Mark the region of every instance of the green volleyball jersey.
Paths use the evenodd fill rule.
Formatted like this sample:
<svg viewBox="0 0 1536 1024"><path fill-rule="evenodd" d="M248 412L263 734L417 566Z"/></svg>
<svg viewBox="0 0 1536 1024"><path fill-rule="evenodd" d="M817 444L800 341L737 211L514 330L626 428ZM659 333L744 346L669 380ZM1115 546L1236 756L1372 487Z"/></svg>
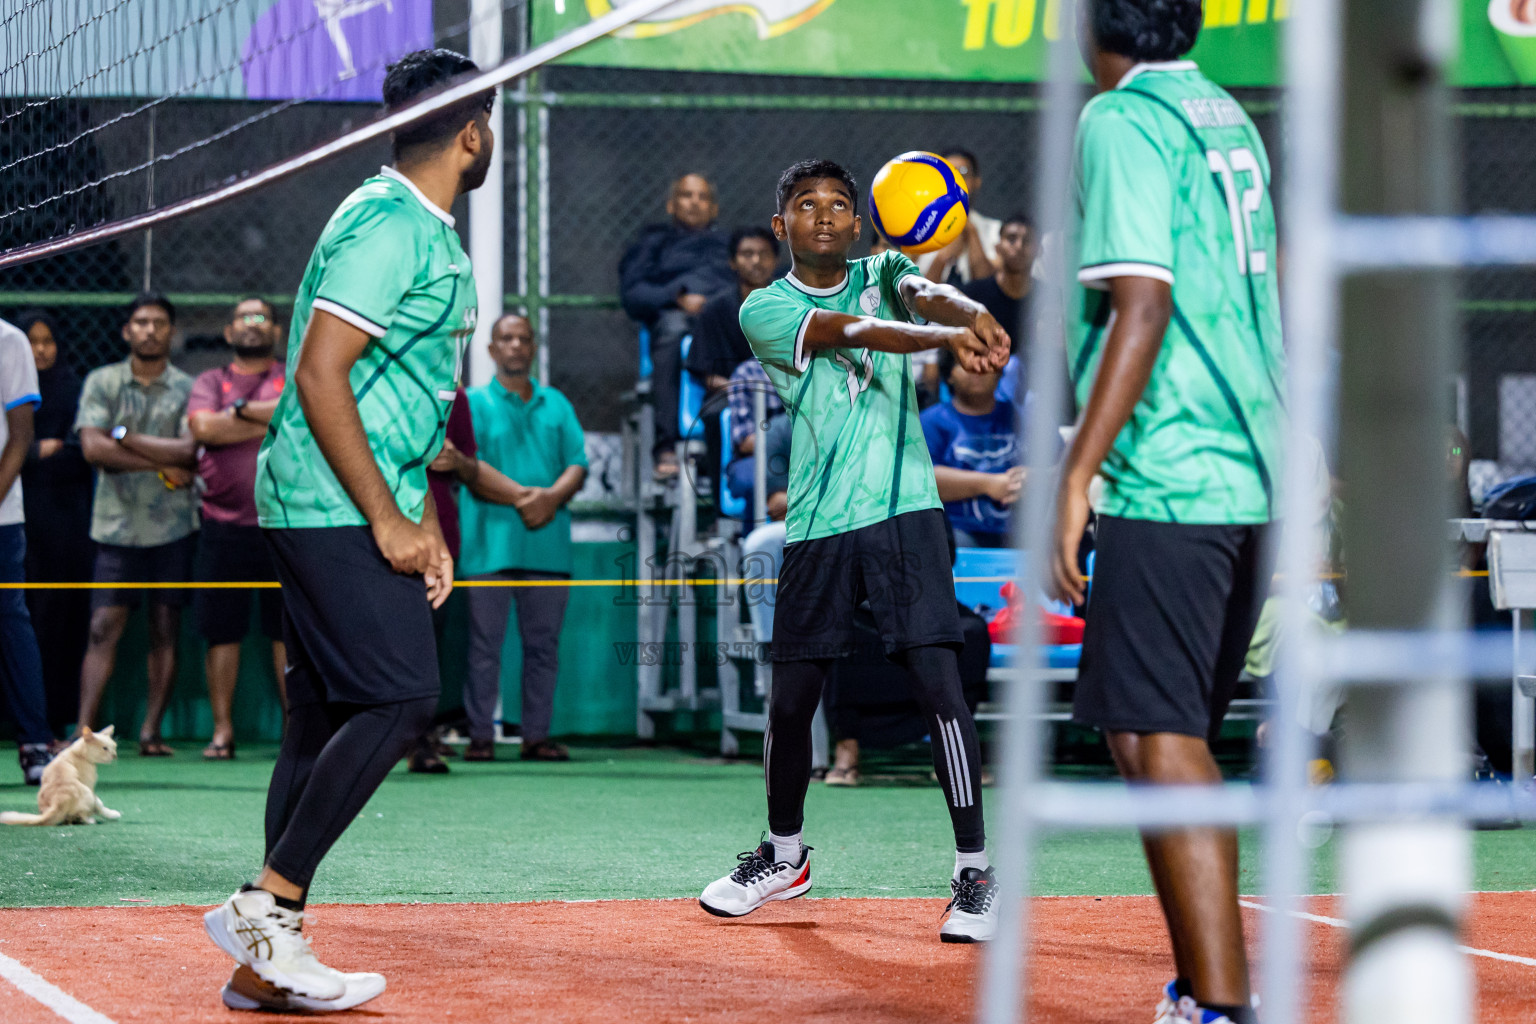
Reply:
<svg viewBox="0 0 1536 1024"><path fill-rule="evenodd" d="M1107 484L1098 511L1120 517L1177 523L1248 524L1268 522L1278 514L1285 415L1285 371L1276 276L1276 227L1269 190L1270 166L1259 133L1237 102L1188 61L1139 65L1115 89L1093 98L1082 114L1077 133L1076 168L1078 294L1067 347L1080 406L1088 402L1111 313L1107 281L1124 276L1152 277L1172 284L1173 313L1151 380L1100 470Z"/></svg>
<svg viewBox="0 0 1536 1024"><path fill-rule="evenodd" d="M910 356L849 347L805 353L802 339L811 314L817 309L909 323L913 318L896 287L901 278L919 273L912 261L897 251L848 262L846 279L838 288L812 289L790 275L752 293L742 305L739 323L793 421L788 492L787 541L793 543L851 531L907 512L940 507L934 474L921 427Z"/></svg>
<svg viewBox="0 0 1536 1024"><path fill-rule="evenodd" d="M366 525L315 442L292 380L301 361L304 335L314 311L323 310L367 332L372 338L350 372L350 382L373 456L402 513L419 523L428 491L426 467L441 448L469 337L473 334L477 313L475 281L451 217L428 201L412 183L389 167L353 192L335 211L312 253L295 302L287 355L288 378L258 456L256 499L260 524L271 529Z"/></svg>

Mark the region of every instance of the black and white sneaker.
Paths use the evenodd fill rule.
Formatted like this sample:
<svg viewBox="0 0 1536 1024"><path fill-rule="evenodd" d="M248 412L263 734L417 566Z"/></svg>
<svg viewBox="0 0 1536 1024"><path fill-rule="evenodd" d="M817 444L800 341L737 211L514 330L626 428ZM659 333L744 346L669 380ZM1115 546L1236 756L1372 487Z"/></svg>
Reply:
<svg viewBox="0 0 1536 1024"><path fill-rule="evenodd" d="M39 744L21 744L18 751L20 765L26 785L35 786L40 785L46 767L52 759L48 743Z"/></svg>
<svg viewBox="0 0 1536 1024"><path fill-rule="evenodd" d="M990 867L985 870L970 867L962 870L959 878L951 880L952 899L944 910L949 915L940 928L941 941L947 943L971 943L991 941L996 934L998 913L994 872Z"/></svg>
<svg viewBox="0 0 1536 1024"><path fill-rule="evenodd" d="M721 917L741 917L769 902L795 899L812 888L809 860L810 848L802 845L799 864L774 861L775 851L771 841L763 841L757 849L738 854L739 864L730 874L710 884L700 896L700 905L710 914Z"/></svg>

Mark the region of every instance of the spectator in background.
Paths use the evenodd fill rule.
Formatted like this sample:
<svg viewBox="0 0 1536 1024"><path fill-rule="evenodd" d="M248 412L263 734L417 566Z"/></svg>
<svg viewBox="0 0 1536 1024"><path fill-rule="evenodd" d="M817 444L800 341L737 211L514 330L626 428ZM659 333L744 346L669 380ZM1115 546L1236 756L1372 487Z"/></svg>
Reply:
<svg viewBox="0 0 1536 1024"><path fill-rule="evenodd" d="M980 213L975 205L983 182L979 164L974 154L964 148L950 147L941 151L941 155L953 166L963 179L970 197L970 212L960 237L944 248L917 258L918 266L929 280L959 285L993 275L997 260L996 246L1001 232L1001 222ZM1000 321L1007 330L1012 330L1011 324Z"/></svg>
<svg viewBox="0 0 1536 1024"><path fill-rule="evenodd" d="M38 377L27 335L8 322L0 321L0 472L0 583L25 583L25 539L23 488L18 479L34 435L34 414L40 403ZM22 590L0 588L0 687L17 728L19 761L26 784L39 785L53 738L47 722L41 657Z"/></svg>
<svg viewBox="0 0 1536 1024"><path fill-rule="evenodd" d="M523 317L509 314L493 325L490 353L497 368L494 380L469 392L475 439L482 462L498 471L512 490L501 489L493 502L474 489L461 510L464 577L473 580L540 581L569 579L572 571L570 501L582 487L587 469L583 431L569 402L559 391L530 379L536 348L530 323ZM466 760L490 760L494 755L493 719L501 682L501 653L511 605L516 602L523 651L521 723L523 760L568 760L567 749L549 739L558 664L559 637L569 591L563 586L469 588L470 666L463 696L472 734Z"/></svg>
<svg viewBox="0 0 1536 1024"><path fill-rule="evenodd" d="M480 470L470 408L465 390L460 386L456 391L445 428L444 446L428 467L428 486L444 540L456 565L460 563L461 539L457 492L460 485L475 486L479 481ZM408 756L408 770L413 773L445 774L450 771L437 744L433 728L421 736ZM440 659L444 650L444 639L449 613L449 601L433 610L433 623ZM453 674L463 678L461 670Z"/></svg>
<svg viewBox="0 0 1536 1024"><path fill-rule="evenodd" d="M676 452L682 339L694 330L694 320L712 297L730 292L736 285L725 236L713 226L719 210L713 185L700 174L687 174L674 181L666 208L672 222L645 228L637 242L624 254L619 267L621 299L626 313L651 329L652 391L656 421L654 456L657 478L669 478L677 474Z"/></svg>
<svg viewBox="0 0 1536 1024"><path fill-rule="evenodd" d="M740 309L746 296L772 282L778 270L779 244L769 229L761 227L744 227L734 230L729 242L730 266L736 277L737 287L712 298L699 314L695 336L685 363L687 369L713 393L723 389L732 375L744 361L756 361L739 322Z"/></svg>
<svg viewBox="0 0 1536 1024"><path fill-rule="evenodd" d="M1032 273L1038 254L1038 242L1032 221L1026 214L1016 213L1003 221L996 247L996 272L993 276L973 279L961 286L961 291L985 306L1013 337L1014 353L1018 352L1021 340L1027 336L1023 326L1029 311L1032 297L1033 278Z"/></svg>
<svg viewBox="0 0 1536 1024"><path fill-rule="evenodd" d="M996 548L1007 547L1010 506L1017 500L1026 473L1019 464L1023 453L1017 439L1013 404L995 398L999 373L975 374L963 368L947 350L941 355L940 370L952 393L951 399L928 408L920 418L934 468L939 495L953 529L957 546Z"/></svg>
<svg viewBox="0 0 1536 1024"><path fill-rule="evenodd" d="M95 550L90 538L93 471L82 455L74 424L82 382L60 355L60 332L54 319L38 310L24 313L17 324L27 333L38 376L41 404L34 417L34 440L21 473L26 521L26 578L32 582L85 582L91 578ZM87 590L28 590L26 598L41 654L49 725L56 734L76 721L81 663L86 648L91 600Z"/></svg>
<svg viewBox="0 0 1536 1024"><path fill-rule="evenodd" d="M727 485L733 493L751 503L754 499L756 427L755 414L755 393L760 391L764 394L766 419L764 426L765 434L784 414L784 405L759 361L753 356L740 363L727 382L727 392L731 413L731 430L732 458L726 466ZM770 495L776 492L771 485L767 489ZM775 474L770 464L769 477Z"/></svg>
<svg viewBox="0 0 1536 1024"><path fill-rule="evenodd" d="M280 333L275 309L266 300L252 295L237 303L223 332L235 356L229 365L203 372L192 386L187 409L189 429L198 446L198 471L204 485L195 577L199 582L276 581L271 556L258 522L254 496L257 454L285 382L285 365L273 355ZM214 732L202 755L209 760L230 760L235 752L232 706L239 673L241 646L250 628L252 590L215 589L199 591L194 600L199 629L208 644L205 664ZM280 698L285 706L281 593L275 589L256 590L263 635L271 642L272 665Z"/></svg>
<svg viewBox="0 0 1536 1024"><path fill-rule="evenodd" d="M169 363L175 308L163 295L148 293L135 297L121 334L132 352L128 359L93 370L84 382L76 424L85 458L98 469L90 535L97 544L94 578L99 583L189 581L199 517L194 489L195 441L184 429L192 378ZM148 707L138 736L141 756L171 756L159 732L175 676L180 614L187 597L184 589L149 590ZM115 666L117 648L132 609L141 601L141 591L132 589L93 591L89 640L81 671L79 725L97 727L102 694Z"/></svg>

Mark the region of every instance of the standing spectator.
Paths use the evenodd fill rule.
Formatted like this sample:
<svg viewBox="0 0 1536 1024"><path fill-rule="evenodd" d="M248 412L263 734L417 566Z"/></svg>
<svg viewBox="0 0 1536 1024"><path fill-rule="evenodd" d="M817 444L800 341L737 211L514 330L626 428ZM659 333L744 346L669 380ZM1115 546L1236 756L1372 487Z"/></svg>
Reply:
<svg viewBox="0 0 1536 1024"><path fill-rule="evenodd" d="M1038 242L1032 221L1026 214L1016 213L1003 221L996 248L996 275L974 279L961 286L961 292L982 303L1013 336L1015 355L1022 340L1026 335L1024 325L1032 297L1033 278L1032 273L1038 254Z"/></svg>
<svg viewBox="0 0 1536 1024"><path fill-rule="evenodd" d="M947 351L941 353L940 369L952 392L951 400L934 405L921 414L921 424L933 464L939 494L959 547L1001 548L1007 546L1009 510L1018 497L1024 479L1013 404L995 398L999 373L970 373Z"/></svg>
<svg viewBox="0 0 1536 1024"><path fill-rule="evenodd" d="M135 297L121 333L132 351L129 359L93 370L85 379L76 424L86 460L98 469L90 537L97 542L94 577L97 583L189 581L191 574L198 518L193 471L196 464L195 441L183 428L193 378L168 363L175 308L163 295L148 293ZM138 736L141 756L170 756L172 752L159 733L176 672L176 645L185 590L157 589L149 591L148 707ZM97 727L101 698L115 666L117 645L140 595L139 590L94 590L89 640L81 671L79 725Z"/></svg>
<svg viewBox="0 0 1536 1024"><path fill-rule="evenodd" d="M32 582L83 582L91 579L94 553L90 532L93 471L84 459L73 427L82 383L60 354L60 333L55 320L40 311L23 313L18 324L27 333L38 375L41 404L34 418L34 440L21 473L26 521L26 578ZM28 590L27 602L41 654L49 725L56 734L76 721L81 663L86 648L91 600L87 590Z"/></svg>
<svg viewBox="0 0 1536 1024"><path fill-rule="evenodd" d="M739 313L743 302L751 292L767 286L776 276L780 245L769 229L758 227L745 227L734 230L729 242L730 266L736 276L737 287L710 300L699 315L694 339L686 360L687 369L712 393L723 389L734 372L744 361L755 360L739 322Z"/></svg>
<svg viewBox="0 0 1536 1024"><path fill-rule="evenodd" d="M731 291L737 282L731 269L726 237L713 225L719 210L713 185L704 176L691 172L674 181L666 207L671 223L648 226L622 259L619 268L621 297L626 313L651 329L652 391L656 421L654 455L657 478L670 478L678 472L676 453L682 339L694 329L694 320L713 296Z"/></svg>
<svg viewBox="0 0 1536 1024"><path fill-rule="evenodd" d="M195 577L198 582L276 581L269 550L259 527L254 495L257 455L285 381L285 365L273 355L279 334L275 309L263 298L251 296L237 303L223 332L235 355L230 365L202 372L192 387L187 410L190 432L198 444L198 471L204 485ZM251 590L212 589L199 591L194 602L199 629L208 644L205 663L214 733L202 756L211 760L232 760L235 751L232 706L239 672L241 645L251 625ZM271 641L273 672L285 707L281 592L275 588L257 591L263 634Z"/></svg>
<svg viewBox="0 0 1536 1024"><path fill-rule="evenodd" d="M478 460L470 408L465 389L458 387L445 428L443 449L428 466L429 491L445 543L455 563L460 562L461 542L457 490L460 485L473 486L478 482L481 466ZM429 728L418 739L408 758L408 770L413 773L444 774L451 771L439 752L434 730ZM451 593L448 601L433 610L433 624L440 660L443 652L449 605L455 598Z"/></svg>
<svg viewBox="0 0 1536 1024"><path fill-rule="evenodd" d="M463 571L468 580L569 580L572 569L569 502L584 484L587 467L582 429L568 400L559 392L529 378L536 350L531 324L522 316L508 315L494 325L489 350L497 369L494 380L469 392L476 442L482 461L512 481L517 493L511 504L490 503L475 495L465 501L461 513L464 552ZM523 653L522 684L522 758L526 760L568 760L566 748L548 739L558 672L558 641L569 592L564 586L470 588L470 669L464 690L472 740L465 759L490 760L493 756L493 717L501 679L501 653L511 605L516 602Z"/></svg>
<svg viewBox="0 0 1536 1024"><path fill-rule="evenodd" d="M9 323L0 320L0 405L5 413L0 419L0 583L25 582L25 549L24 504L19 475L34 436L34 414L40 403L38 377L26 334ZM19 760L26 784L39 785L52 738L47 722L41 658L22 590L4 589L0 591L0 683L18 732Z"/></svg>
<svg viewBox="0 0 1536 1024"><path fill-rule="evenodd" d="M945 248L918 258L918 265L929 280L961 285L977 279L991 276L995 272L997 261L997 245L1003 224L997 219L985 216L977 210L976 201L982 186L982 177L977 157L966 148L950 147L940 153L963 178L970 198L970 212L962 235ZM1008 329L1012 331L1012 324L1004 324Z"/></svg>

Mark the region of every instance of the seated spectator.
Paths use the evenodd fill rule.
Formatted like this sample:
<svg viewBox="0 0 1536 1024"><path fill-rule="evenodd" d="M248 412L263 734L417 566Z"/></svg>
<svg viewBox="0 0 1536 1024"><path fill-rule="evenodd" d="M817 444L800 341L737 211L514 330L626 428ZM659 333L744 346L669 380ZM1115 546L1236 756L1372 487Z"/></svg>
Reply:
<svg viewBox="0 0 1536 1024"><path fill-rule="evenodd" d="M739 323L740 308L747 296L772 282L778 270L779 242L768 229L760 227L737 228L730 238L730 265L737 278L737 287L710 300L699 315L695 334L685 366L712 393L722 390L737 367L755 358Z"/></svg>
<svg viewBox="0 0 1536 1024"><path fill-rule="evenodd" d="M764 395L764 407L767 417L763 429L770 430L785 415L781 399L757 359L750 357L740 363L730 377L726 387L731 413L731 432L732 458L726 467L727 485L733 494L753 502L755 481L754 450L756 442L755 393L761 391ZM775 467L770 463L768 476L775 477ZM776 488L768 486L768 494L773 494Z"/></svg>
<svg viewBox="0 0 1536 1024"><path fill-rule="evenodd" d="M964 369L948 351L941 354L940 371L952 392L952 398L927 409L920 418L935 471L937 485L958 546L995 548L1007 546L1009 510L1019 494L1026 473L1020 464L1023 452L1017 440L1014 406L995 397L999 373L974 374Z"/></svg>
<svg viewBox="0 0 1536 1024"><path fill-rule="evenodd" d="M26 578L32 582L82 582L91 579L95 548L90 538L93 471L82 455L74 424L82 383L60 352L62 336L54 319L41 311L28 311L19 318L18 326L27 333L38 375L41 404L34 417L34 439L21 473L26 525ZM49 726L56 735L77 720L81 663L86 646L90 613L90 591L33 589L25 594L41 654Z"/></svg>
<svg viewBox="0 0 1536 1024"><path fill-rule="evenodd" d="M936 252L922 255L917 260L918 266L930 280L958 285L993 275L997 261L996 247L1003 224L998 220L981 214L975 205L983 182L977 158L967 149L950 147L940 153L953 166L965 183L970 199L970 211L966 225L958 239Z"/></svg>
<svg viewBox="0 0 1536 1024"><path fill-rule="evenodd" d="M1033 279L1032 273L1038 253L1038 244L1032 221L1026 214L1017 213L1003 221L996 248L997 273L990 277L976 278L962 285L961 290L969 297L982 303L1013 339L1013 352L1017 353L1022 340L1026 337L1025 320L1029 313Z"/></svg>
<svg viewBox="0 0 1536 1024"><path fill-rule="evenodd" d="M587 468L583 431L568 400L557 390L530 379L537 346L527 318L507 315L494 324L490 352L497 369L493 381L468 391L479 461L498 472L502 486L488 501L482 471L461 509L463 575L470 580L523 581L568 580L572 572L570 499L582 488ZM570 757L565 747L550 740L554 693L558 676L558 643L569 593L565 585L470 588L470 667L464 690L465 709L470 720L471 742L465 760L491 760L494 756L494 713L501 690L501 653L511 607L515 601L523 648L521 724L523 760L564 761Z"/></svg>
<svg viewBox="0 0 1536 1024"><path fill-rule="evenodd" d="M90 535L97 544L94 578L97 583L190 581L199 508L193 487L196 441L183 430L193 379L168 362L175 315L173 305L162 295L147 293L135 297L121 334L131 350L130 358L91 371L84 383L76 424L85 458L98 470ZM148 704L139 735L140 756L170 756L173 752L161 739L161 725L175 677L181 608L187 600L184 589L149 590ZM89 640L81 671L79 725L96 728L104 689L113 673L118 645L132 610L144 597L137 589L93 590Z"/></svg>
<svg viewBox="0 0 1536 1024"><path fill-rule="evenodd" d="M25 582L25 538L23 489L18 479L34 435L34 414L41 402L36 368L27 335L11 324L0 320L0 448L0 583L17 584ZM18 754L24 782L37 786L50 756L51 733L47 721L41 657L23 592L18 589L0 589L0 692L17 728Z"/></svg>
<svg viewBox="0 0 1536 1024"><path fill-rule="evenodd" d="M682 339L694 330L695 319L711 298L737 288L737 278L731 269L726 237L713 225L719 210L712 184L700 174L687 174L674 182L666 209L672 221L646 228L638 240L625 254L619 266L621 299L626 313L651 329L652 392L656 421L654 454L657 478L670 478L678 472L676 455Z"/></svg>
<svg viewBox="0 0 1536 1024"><path fill-rule="evenodd" d="M198 443L198 468L203 487L195 579L201 582L273 581L277 579L267 543L259 526L254 494L258 453L285 382L285 364L273 355L280 333L275 309L264 299L253 296L238 301L222 334L234 353L230 364L199 374L191 390L187 409L190 432ZM277 590L209 589L197 591L194 601L198 627L208 645L205 666L214 733L202 756L213 761L234 758L233 700L239 673L241 646L250 628L252 598L259 604L261 629L271 646L271 662L279 697L286 709L281 591Z"/></svg>

